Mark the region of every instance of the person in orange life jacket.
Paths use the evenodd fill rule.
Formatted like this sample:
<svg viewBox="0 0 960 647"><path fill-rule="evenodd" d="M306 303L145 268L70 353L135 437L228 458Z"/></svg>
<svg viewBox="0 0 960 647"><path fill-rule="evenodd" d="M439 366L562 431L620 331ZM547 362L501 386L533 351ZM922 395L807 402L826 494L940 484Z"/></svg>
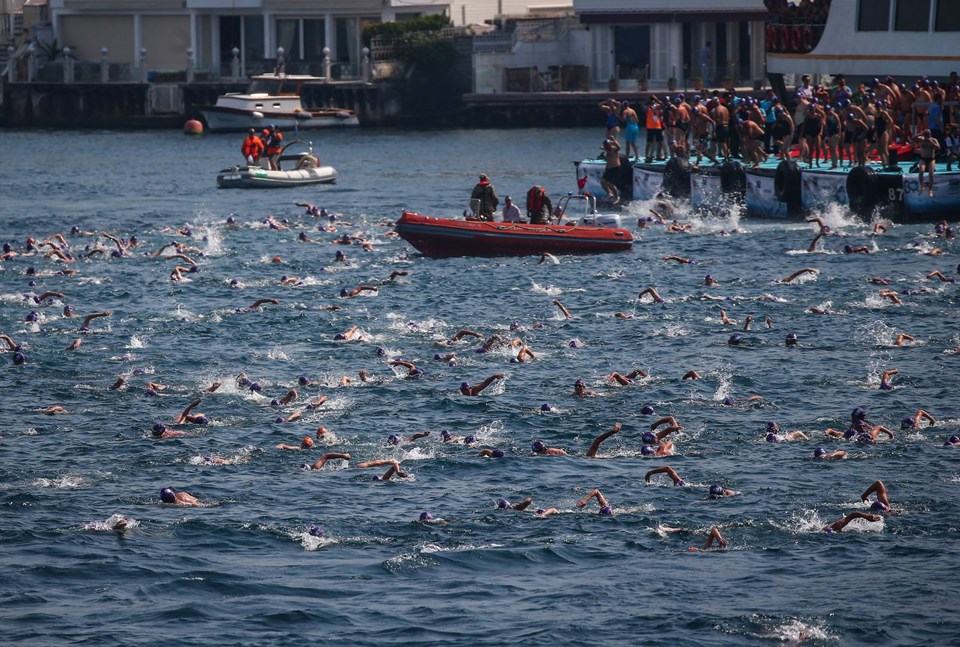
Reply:
<svg viewBox="0 0 960 647"><path fill-rule="evenodd" d="M247 136L242 145L242 153L248 166L258 165L258 161L264 150L264 145L262 141L257 135L254 129L250 128Z"/></svg>
<svg viewBox="0 0 960 647"><path fill-rule="evenodd" d="M545 224L550 218L552 213L553 207L546 190L541 186L535 185L528 190L526 207L529 222L533 224Z"/></svg>
<svg viewBox="0 0 960 647"><path fill-rule="evenodd" d="M269 159L269 168L273 170L280 170L279 161L280 156L283 145L283 135L275 125L271 124L269 137L265 143L266 154Z"/></svg>

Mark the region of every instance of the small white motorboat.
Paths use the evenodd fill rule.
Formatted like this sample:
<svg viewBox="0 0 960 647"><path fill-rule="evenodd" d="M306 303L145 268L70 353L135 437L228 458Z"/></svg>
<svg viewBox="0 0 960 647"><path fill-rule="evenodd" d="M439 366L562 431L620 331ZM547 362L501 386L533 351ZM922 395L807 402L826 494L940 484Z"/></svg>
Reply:
<svg viewBox="0 0 960 647"><path fill-rule="evenodd" d="M204 106L199 109L210 132L244 131L252 127L259 130L273 123L281 128L320 128L359 125L358 117L352 110L334 107L308 109L302 105L301 96L302 87L305 83L322 82L321 78L307 75L264 74L251 77L249 89L242 93L229 93L219 96L214 106Z"/></svg>
<svg viewBox="0 0 960 647"><path fill-rule="evenodd" d="M279 164L281 170L273 170L259 166L246 165L223 169L217 174L217 184L219 188L276 188L335 183L337 176L336 168L329 166L321 166L319 159L314 153L312 143L296 140L288 144L282 149ZM298 144L306 149L293 153L287 153L287 149Z"/></svg>

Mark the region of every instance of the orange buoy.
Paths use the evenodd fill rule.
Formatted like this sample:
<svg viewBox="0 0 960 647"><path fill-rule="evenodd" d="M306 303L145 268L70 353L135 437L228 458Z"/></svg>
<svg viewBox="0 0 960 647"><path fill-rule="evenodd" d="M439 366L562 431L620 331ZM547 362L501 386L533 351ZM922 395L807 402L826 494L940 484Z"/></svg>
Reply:
<svg viewBox="0 0 960 647"><path fill-rule="evenodd" d="M203 126L201 122L195 119L191 119L186 122L183 129L184 134L191 135L203 135Z"/></svg>

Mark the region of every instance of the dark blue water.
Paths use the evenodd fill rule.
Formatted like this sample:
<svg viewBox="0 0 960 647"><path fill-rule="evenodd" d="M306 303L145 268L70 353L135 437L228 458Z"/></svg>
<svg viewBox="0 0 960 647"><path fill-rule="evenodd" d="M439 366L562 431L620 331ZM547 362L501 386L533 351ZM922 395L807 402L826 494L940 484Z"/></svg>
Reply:
<svg viewBox="0 0 960 647"><path fill-rule="evenodd" d="M957 408L958 286L925 277L934 269L956 278L958 243L935 237L931 225L894 225L881 237L839 211L822 214L838 234L807 254L814 224L739 219L735 210L716 217L678 213L692 233L639 232L633 252L536 264L537 258L427 260L388 233L402 210L459 215L479 171L487 171L500 192L520 198L535 181L557 194L575 188L572 160L593 155L603 135L598 129L431 132L344 132L319 135L321 159L339 169L338 185L309 190L217 191L215 171L240 160L240 138L228 135L189 139L177 133L4 133L0 236L22 252L25 238L64 233L75 255L98 238L68 235L72 226L141 239L129 258L96 255L68 265L31 253L0 262L0 330L22 345L27 364L14 367L12 352L0 352L1 623L4 643L156 644L397 643L719 645L798 641L844 644L945 644L956 640L959 449L941 446L960 426ZM821 527L866 506L858 496L877 478L886 483L894 510L879 523L853 522L842 534L826 535ZM645 404L683 424L673 458L642 457L640 436L655 418L640 412ZM871 446L826 438L825 428L845 429L857 406L897 436ZM445 343L463 328L525 341L538 358L518 365L508 347L475 354L481 340ZM197 396L210 425L178 427L186 436L155 441L149 431L156 421L168 424ZM175 239L188 245L201 270L178 284L168 278L176 262L149 255ZM359 461L399 458L408 478L374 483L387 468L353 469ZM340 216L334 233L293 205L298 199L324 206ZM169 485L199 497L203 507L162 506L158 490ZM811 441L764 443L770 420L810 435ZM595 486L612 502L613 519L574 504ZM275 449L313 435L321 424L336 438L304 452ZM458 385L502 372L506 377L475 398L458 395ZM595 461L582 456L593 438L619 421L624 430L603 445ZM727 550L691 551L715 525L730 542ZM675 488L662 476L645 485L644 472L667 463L688 483ZM923 407L937 425L902 433L899 421ZM325 451L349 452L354 460L302 471ZM639 367L651 376L621 388L605 376ZM80 319L61 316L67 303L81 315L110 310L80 334ZM342 233L365 236L374 251L331 244ZM571 455L539 458L529 451L535 437ZM497 511L497 499L534 499L529 512ZM440 442L440 430L479 437L477 446ZM813 461L816 446L849 452L845 461ZM340 289L378 284L378 294L340 300ZM885 277L904 302L885 300L870 277ZM738 348L726 343L748 314L756 319ZM424 369L417 379L386 363L400 356ZM713 502L705 495L715 482L742 494ZM431 436L394 448L386 438L423 431ZM776 280L805 266L819 273L789 285ZM48 290L64 293L39 307L24 298ZM290 230L272 230L261 222L269 214L289 220ZM663 306L636 298L649 285L661 291ZM285 407L269 404L295 386L300 398ZM241 371L264 387L259 394L236 384ZM879 390L879 375L897 367L892 390ZM578 377L598 396L570 397ZM647 207L634 204L624 215L631 228ZM484 446L506 451L502 460L476 457ZM267 296L281 301L255 312L244 308ZM125 533L108 530L117 514L130 520ZM843 245L866 245L873 253L844 255ZM155 398L144 393L148 380L165 386ZM334 340L354 325L362 340ZM532 510L552 507L561 513L541 520ZM436 353L455 353L455 365L432 360ZM552 300L560 299L574 317L562 319ZM695 265L663 261L668 254L694 259ZM330 399L316 410L304 405L323 394ZM784 347L787 332L799 335L798 348ZM423 510L447 524L419 522ZM739 325L721 324L721 308ZM894 345L901 331L916 341ZM300 421L275 424L299 410ZM380 285L396 270L409 274ZM702 379L680 380L692 368ZM702 285L709 272L721 285ZM43 415L54 404L67 413ZM339 248L350 262L333 262Z"/></svg>

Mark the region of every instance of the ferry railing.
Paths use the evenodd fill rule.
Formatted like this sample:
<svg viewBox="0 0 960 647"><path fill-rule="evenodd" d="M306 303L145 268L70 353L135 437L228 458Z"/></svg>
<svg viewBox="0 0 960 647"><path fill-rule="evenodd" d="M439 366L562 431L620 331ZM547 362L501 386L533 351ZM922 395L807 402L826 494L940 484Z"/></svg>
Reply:
<svg viewBox="0 0 960 647"><path fill-rule="evenodd" d="M767 22L765 37L767 53L792 53L805 54L811 52L819 43L825 27L825 23L811 22L797 23L775 22Z"/></svg>

